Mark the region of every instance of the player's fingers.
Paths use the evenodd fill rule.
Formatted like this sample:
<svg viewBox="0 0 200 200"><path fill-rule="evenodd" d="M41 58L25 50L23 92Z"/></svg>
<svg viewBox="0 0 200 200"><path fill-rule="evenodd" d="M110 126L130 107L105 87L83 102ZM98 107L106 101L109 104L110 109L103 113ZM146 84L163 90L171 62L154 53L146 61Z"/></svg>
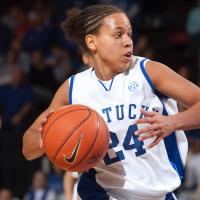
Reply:
<svg viewBox="0 0 200 200"><path fill-rule="evenodd" d="M150 124L154 122L155 120L153 118L149 117L146 117L136 120L135 124L136 123L137 124L146 123L150 123Z"/></svg>
<svg viewBox="0 0 200 200"><path fill-rule="evenodd" d="M145 111L147 110L141 109L140 110L141 112L144 116L151 117L155 115L155 112Z"/></svg>
<svg viewBox="0 0 200 200"><path fill-rule="evenodd" d="M38 130L41 134L43 131L43 127L41 125L38 129Z"/></svg>
<svg viewBox="0 0 200 200"><path fill-rule="evenodd" d="M147 127L140 129L136 131L135 130L135 135L138 136L139 134L146 133L152 131L152 130L151 126L147 126Z"/></svg>
<svg viewBox="0 0 200 200"><path fill-rule="evenodd" d="M148 148L151 148L158 144L162 139L162 136L158 136L152 143L148 145Z"/></svg>
<svg viewBox="0 0 200 200"><path fill-rule="evenodd" d="M159 130L155 131L151 131L141 136L140 136L139 140L142 141L147 139L150 138L157 136L161 134L161 131Z"/></svg>
<svg viewBox="0 0 200 200"><path fill-rule="evenodd" d="M40 142L39 147L42 148L43 146L43 142L42 138L40 138Z"/></svg>
<svg viewBox="0 0 200 200"><path fill-rule="evenodd" d="M46 116L42 119L41 124L44 125L47 121L49 117L53 112L54 114L54 110L51 110L47 112Z"/></svg>
<svg viewBox="0 0 200 200"><path fill-rule="evenodd" d="M136 132L135 130L135 134L136 136L140 134L149 132L154 131L159 129L158 125L154 124L152 125L150 125L140 129L139 128Z"/></svg>
<svg viewBox="0 0 200 200"><path fill-rule="evenodd" d="M41 122L43 125L47 122L47 118L43 118Z"/></svg>
<svg viewBox="0 0 200 200"><path fill-rule="evenodd" d="M52 108L51 111L50 109L47 115L47 117L48 117L55 112L54 111Z"/></svg>

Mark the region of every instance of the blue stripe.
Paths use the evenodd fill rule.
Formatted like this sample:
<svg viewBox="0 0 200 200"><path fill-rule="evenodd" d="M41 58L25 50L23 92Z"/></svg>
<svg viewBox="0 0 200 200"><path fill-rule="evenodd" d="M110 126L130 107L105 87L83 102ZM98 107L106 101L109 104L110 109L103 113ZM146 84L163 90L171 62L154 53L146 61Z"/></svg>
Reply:
<svg viewBox="0 0 200 200"><path fill-rule="evenodd" d="M168 193L166 196L165 200L175 200L172 193Z"/></svg>
<svg viewBox="0 0 200 200"><path fill-rule="evenodd" d="M173 168L175 169L179 176L181 180L182 183L184 179L184 173L185 175L184 168L179 151L176 138L175 132L174 132L167 137L164 140L165 145L169 160ZM163 112L162 114L166 116L168 116L167 110L166 109L163 104ZM162 103L162 100L160 100Z"/></svg>
<svg viewBox="0 0 200 200"><path fill-rule="evenodd" d="M145 69L144 63L147 59L146 58L144 59L140 62L140 67L144 75L144 76L148 82L152 89L154 93L157 93L157 91L153 83L150 78Z"/></svg>
<svg viewBox="0 0 200 200"><path fill-rule="evenodd" d="M69 90L69 95L68 99L69 97L68 104L72 104L72 94L74 81L75 75L73 75L70 77Z"/></svg>
<svg viewBox="0 0 200 200"><path fill-rule="evenodd" d="M78 189L78 193L82 200L109 200L109 196L107 195L105 190L96 182L96 173L95 169L91 169L87 172L84 172L81 176L79 181L77 191Z"/></svg>
<svg viewBox="0 0 200 200"><path fill-rule="evenodd" d="M144 76L152 89L154 93L155 94L160 97L165 98L169 98L167 96L160 93L156 88L150 78L145 69L144 62L148 59L144 58L146 59L141 60L140 65L141 71L142 71Z"/></svg>
<svg viewBox="0 0 200 200"><path fill-rule="evenodd" d="M110 91L111 90L114 78L113 76L113 80L112 78L109 88L110 89L107 88L101 80L98 80L101 85L103 86L106 91Z"/></svg>
<svg viewBox="0 0 200 200"><path fill-rule="evenodd" d="M175 132L174 132L164 139L165 146L168 156L170 162L173 167L179 175L180 178L183 183L184 175L184 168L179 151L177 143L176 138ZM155 94L159 99L163 106L163 115L168 116L167 110L166 109L162 100L162 98L166 98L166 96L159 93L151 80L145 69L144 64L145 60L147 60L148 59L144 59L140 62L140 66L145 78L148 82L152 89Z"/></svg>

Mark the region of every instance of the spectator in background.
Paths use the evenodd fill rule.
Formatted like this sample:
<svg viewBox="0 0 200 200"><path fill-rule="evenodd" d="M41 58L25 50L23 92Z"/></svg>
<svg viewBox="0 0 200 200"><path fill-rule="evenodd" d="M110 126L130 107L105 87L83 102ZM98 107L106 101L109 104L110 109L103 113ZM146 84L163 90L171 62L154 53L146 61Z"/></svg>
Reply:
<svg viewBox="0 0 200 200"><path fill-rule="evenodd" d="M39 49L47 53L51 43L52 39L52 31L51 27L45 24L45 17L43 13L40 13L36 12L34 16L32 18L32 22L33 26L31 30L26 33L22 41L23 47L26 51L31 52L32 52Z"/></svg>
<svg viewBox="0 0 200 200"><path fill-rule="evenodd" d="M17 20L19 15L20 15L21 9L18 5L14 5L8 8L10 9L8 11L1 19L2 24L6 25L10 29L14 32L18 24Z"/></svg>
<svg viewBox="0 0 200 200"><path fill-rule="evenodd" d="M190 52L188 52L192 55L193 54L197 55L200 45L200 0L197 0L197 5L192 9L191 10L188 15L186 25L186 30L190 37L191 41L190 48Z"/></svg>
<svg viewBox="0 0 200 200"><path fill-rule="evenodd" d="M178 74L187 79L190 80L191 77L189 76L191 76L189 68L187 65L182 65L178 68L177 72Z"/></svg>
<svg viewBox="0 0 200 200"><path fill-rule="evenodd" d="M17 200L17 199L13 197L12 191L7 188L1 188L0 191L0 200Z"/></svg>
<svg viewBox="0 0 200 200"><path fill-rule="evenodd" d="M51 5L51 4L49 1L47 5L43 0L37 0L35 1L34 1L32 6L31 9L28 14L28 19L29 17L30 21L34 21L36 16L39 14L40 15L41 13L44 17L44 24L47 25L50 23L50 12L49 8ZM54 7L56 6L53 3Z"/></svg>
<svg viewBox="0 0 200 200"><path fill-rule="evenodd" d="M90 67L94 66L93 65L93 60L91 55L89 55L91 54L87 52L83 52L82 55L82 61L87 68Z"/></svg>
<svg viewBox="0 0 200 200"><path fill-rule="evenodd" d="M186 173L185 177L186 177L183 187L184 187L184 190L180 191L178 198L180 200L199 200L200 194L200 170L199 166L200 160L200 141L199 139L190 137L189 139L189 143L191 148L189 150L188 157L186 165Z"/></svg>
<svg viewBox="0 0 200 200"><path fill-rule="evenodd" d="M15 27L14 29L15 37L21 40L22 39L23 39L26 33L32 28L32 24L30 20L28 18L26 13L22 8L18 7L18 11L15 16L13 16L14 21L15 19Z"/></svg>
<svg viewBox="0 0 200 200"><path fill-rule="evenodd" d="M16 58L17 66L21 67L24 72L28 74L30 70L30 55L26 52L22 50L21 42L20 39L16 38L15 38L11 41L10 48L10 52L11 50L14 54L15 52Z"/></svg>
<svg viewBox="0 0 200 200"><path fill-rule="evenodd" d="M11 30L7 25L0 22L0 59L1 61L1 56L6 52L9 46L10 42L11 38L12 40L13 34Z"/></svg>
<svg viewBox="0 0 200 200"><path fill-rule="evenodd" d="M32 183L30 191L27 192L24 197L24 200L56 200L56 196L55 192L49 189L47 183L47 178L44 172L42 171L36 171L33 176Z"/></svg>
<svg viewBox="0 0 200 200"><path fill-rule="evenodd" d="M31 56L31 60L30 77L30 83L34 86L45 89L45 90L49 90L51 91L55 86L55 81L53 71L51 67L47 65L46 64L45 62L43 53L39 50L37 50L33 52Z"/></svg>
<svg viewBox="0 0 200 200"><path fill-rule="evenodd" d="M51 53L48 57L46 61L47 65L51 67L53 71L53 73L56 83L57 86L61 86L59 85L67 78L72 75L73 71L74 70L70 59L68 54L67 50L64 50L61 46L57 45L54 45L51 49Z"/></svg>
<svg viewBox="0 0 200 200"><path fill-rule="evenodd" d="M51 164L51 168L50 172L47 177L48 179L48 188L52 190L56 193L57 197L61 196L63 193L63 171L55 165Z"/></svg>
<svg viewBox="0 0 200 200"><path fill-rule="evenodd" d="M25 123L26 117L30 111L32 107L33 98L32 94L31 89L26 83L25 81L25 77L23 71L18 67L13 67L11 70L11 83L0 87L0 106L2 109L3 126L6 130L15 129L19 129L21 133L22 129L23 131L22 127Z"/></svg>
<svg viewBox="0 0 200 200"><path fill-rule="evenodd" d="M0 68L0 85L6 84L10 83L11 77L11 72L12 68L18 67L17 64L17 56L15 52L11 50L8 50L8 51L4 57L3 58Z"/></svg>
<svg viewBox="0 0 200 200"><path fill-rule="evenodd" d="M31 64L29 76L29 80L32 86L32 89L35 97L36 103L38 107L39 110L46 106L50 101L52 97L54 89L56 88L56 84L54 76L52 67L46 65L43 53L41 51L37 50L38 51L34 51L31 56Z"/></svg>
<svg viewBox="0 0 200 200"><path fill-rule="evenodd" d="M154 53L149 41L148 37L144 35L141 35L138 39L134 50L135 54L136 55L144 57L151 59L155 58L154 57Z"/></svg>

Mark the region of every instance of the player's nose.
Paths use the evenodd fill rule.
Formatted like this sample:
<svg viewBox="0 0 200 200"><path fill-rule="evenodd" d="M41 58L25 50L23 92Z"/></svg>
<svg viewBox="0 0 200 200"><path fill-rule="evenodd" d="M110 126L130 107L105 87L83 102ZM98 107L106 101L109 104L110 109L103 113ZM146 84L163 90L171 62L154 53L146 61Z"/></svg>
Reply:
<svg viewBox="0 0 200 200"><path fill-rule="evenodd" d="M133 46L133 42L131 37L129 35L125 35L124 40L124 46L127 47L132 47Z"/></svg>

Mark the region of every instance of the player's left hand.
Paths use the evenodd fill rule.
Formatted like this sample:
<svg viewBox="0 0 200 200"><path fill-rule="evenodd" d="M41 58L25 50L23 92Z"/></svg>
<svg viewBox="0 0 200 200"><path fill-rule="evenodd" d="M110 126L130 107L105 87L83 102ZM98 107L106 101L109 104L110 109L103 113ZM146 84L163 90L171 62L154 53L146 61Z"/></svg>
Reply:
<svg viewBox="0 0 200 200"><path fill-rule="evenodd" d="M160 114L156 112L151 112L141 109L141 113L145 116L143 118L136 120L136 124L148 123L149 125L143 128L136 131L135 134L136 135L140 135L139 140L143 141L144 140L152 137L156 137L154 141L148 145L148 148L151 148L157 144L164 138L172 133L175 129L173 123L173 122L170 117L171 116L165 116Z"/></svg>

